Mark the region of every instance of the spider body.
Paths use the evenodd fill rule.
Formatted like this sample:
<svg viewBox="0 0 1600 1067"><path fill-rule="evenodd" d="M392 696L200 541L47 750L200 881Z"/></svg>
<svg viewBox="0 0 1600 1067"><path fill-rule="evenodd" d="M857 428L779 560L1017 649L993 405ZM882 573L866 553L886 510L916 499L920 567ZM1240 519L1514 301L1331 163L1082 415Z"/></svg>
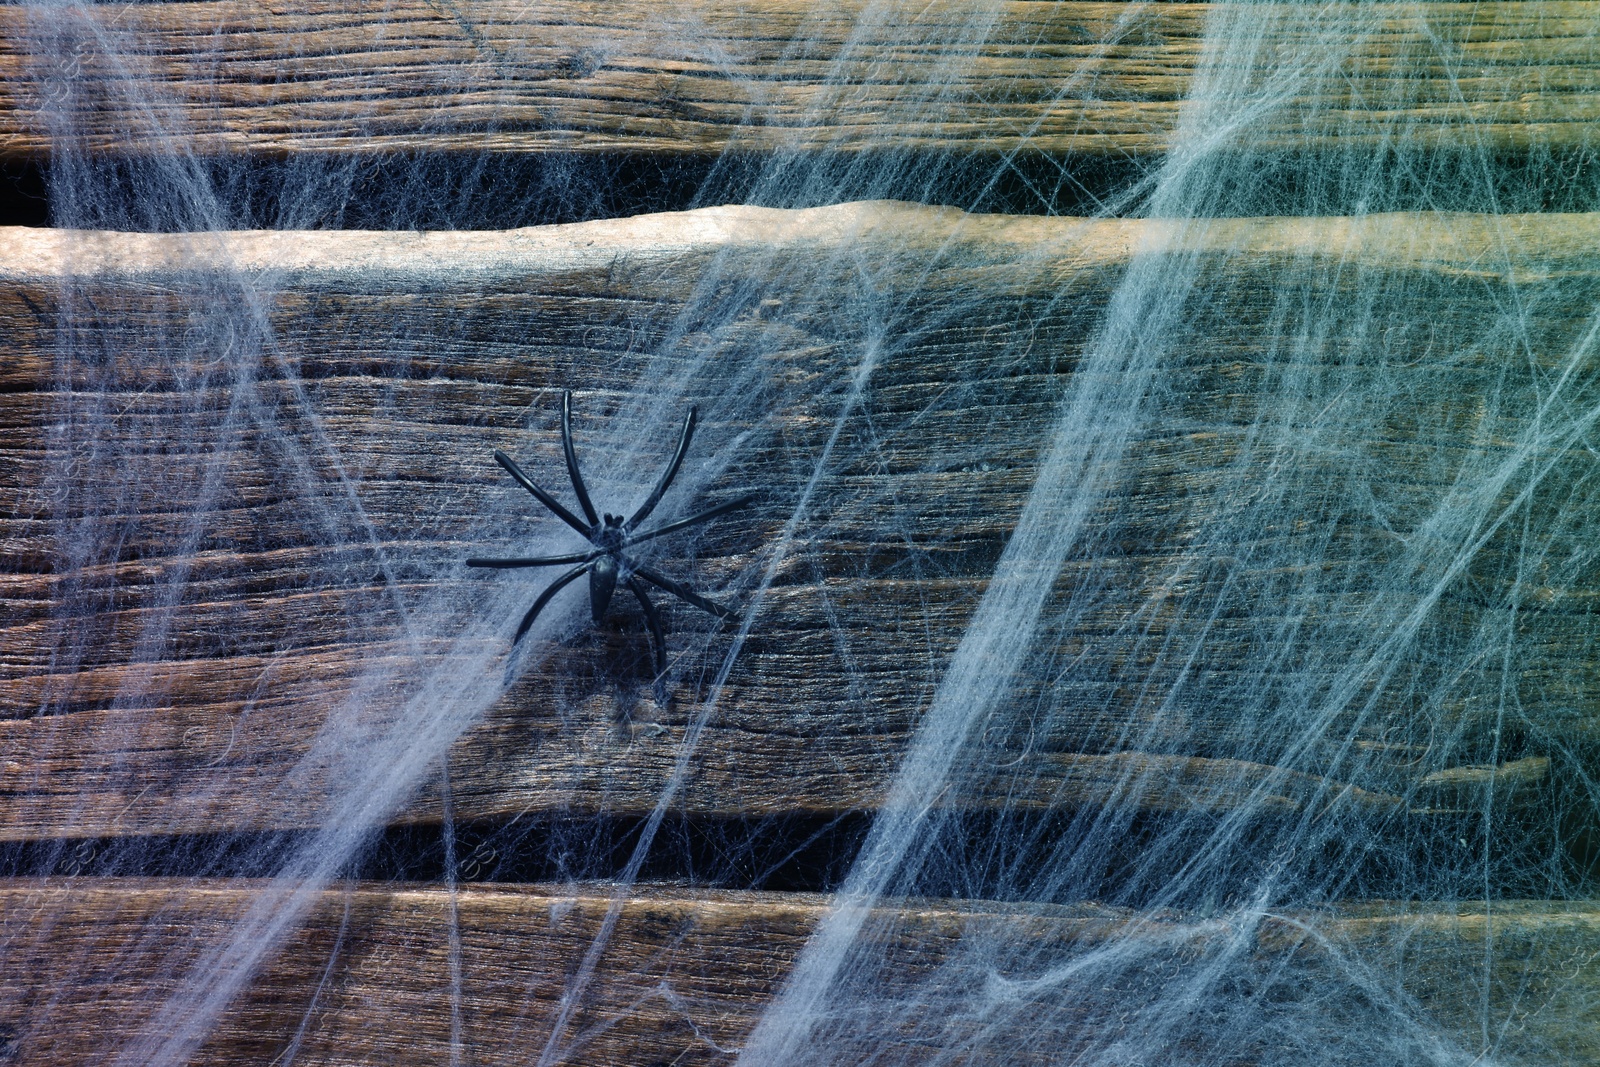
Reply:
<svg viewBox="0 0 1600 1067"><path fill-rule="evenodd" d="M675 454L649 497L631 517L596 513L580 472L571 436L571 391L562 396L562 441L569 477L584 518L580 518L531 480L509 456L496 449L494 459L552 513L583 535L592 547L589 551L557 556L518 558L471 558L465 561L468 567L504 569L552 566L572 563L577 566L558 577L536 599L517 627L512 647L519 643L542 611L560 590L587 573L590 579L590 604L593 623L601 623L619 584L628 588L638 599L651 632L658 692L666 668L664 624L643 583L648 583L718 618L734 617L733 611L705 598L688 587L638 563L627 551L634 545L707 522L751 503L757 495L752 493L645 532L639 529L675 479L692 439L698 411L691 407L684 421Z"/></svg>

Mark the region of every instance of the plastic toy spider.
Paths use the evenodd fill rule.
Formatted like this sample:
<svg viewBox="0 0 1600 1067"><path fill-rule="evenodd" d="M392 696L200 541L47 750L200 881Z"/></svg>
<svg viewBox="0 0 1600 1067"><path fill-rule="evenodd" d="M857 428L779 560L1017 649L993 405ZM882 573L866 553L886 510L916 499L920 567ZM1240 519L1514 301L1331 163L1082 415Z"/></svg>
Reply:
<svg viewBox="0 0 1600 1067"><path fill-rule="evenodd" d="M674 456L652 493L632 516L626 519L609 513L598 517L579 470L570 430L571 394L568 390L562 401L562 438L568 474L586 521L573 514L537 484L505 453L494 450L495 461L557 517L586 537L593 548L586 552L554 556L504 559L472 558L465 561L468 567L505 569L579 564L550 584L533 603L516 630L513 647L525 636L538 616L559 591L586 573L590 574L590 604L593 623L600 623L620 582L633 592L643 609L653 640L657 691L666 668L665 631L660 615L640 579L718 618L732 618L737 613L703 597L686 586L638 563L625 552L635 545L704 523L751 503L758 494L751 493L641 534L634 531L652 512L673 481L690 446L698 414L692 406L685 419Z"/></svg>

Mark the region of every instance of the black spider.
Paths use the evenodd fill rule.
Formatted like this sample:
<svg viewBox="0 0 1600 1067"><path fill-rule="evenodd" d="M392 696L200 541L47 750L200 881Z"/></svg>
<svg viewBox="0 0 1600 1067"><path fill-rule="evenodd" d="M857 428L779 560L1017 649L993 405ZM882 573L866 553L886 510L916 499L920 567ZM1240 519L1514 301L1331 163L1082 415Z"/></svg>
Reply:
<svg viewBox="0 0 1600 1067"><path fill-rule="evenodd" d="M571 392L564 393L562 408L562 437L568 473L586 522L573 514L539 486L506 454L495 449L494 458L509 474L560 519L585 536L594 547L591 551L557 556L502 559L472 558L465 561L469 567L510 569L575 563L579 565L556 579L533 603L516 630L513 647L521 641L545 606L564 587L589 572L592 619L597 625L603 618L618 583L626 585L639 600L652 634L658 691L666 668L665 633L661 617L639 579L719 618L733 618L736 613L697 594L693 590L642 565L624 553L633 545L692 527L750 504L758 494L748 494L644 533L633 532L648 517L676 477L691 441L698 414L692 406L684 422L675 454L659 482L640 508L628 519L609 514L598 517L580 474L570 432Z"/></svg>

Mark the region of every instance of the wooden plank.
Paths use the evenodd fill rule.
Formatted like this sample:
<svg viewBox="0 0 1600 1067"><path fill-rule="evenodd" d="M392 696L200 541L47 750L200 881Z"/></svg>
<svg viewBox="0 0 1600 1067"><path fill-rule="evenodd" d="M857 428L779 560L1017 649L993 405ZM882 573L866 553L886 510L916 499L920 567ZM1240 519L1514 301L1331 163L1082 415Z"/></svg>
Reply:
<svg viewBox="0 0 1600 1067"><path fill-rule="evenodd" d="M963 1051L969 1062L1045 1063L1159 1030L1178 1046L1204 1039L1212 1026L1234 1035L1230 1063L1282 1062L1278 1040L1345 1048L1357 1020L1366 1041L1430 1047L1511 1064L1600 1064L1589 1006L1600 989L1600 912L1589 902L1372 905L1270 915L1143 914L1096 904L1050 906L931 900L879 908L865 927L861 958L881 961L859 990L833 1003L832 1047L841 1053ZM579 1005L556 1043L572 1064L730 1063L828 906L818 896L639 888L628 894L587 886L469 887L453 900L440 888L362 885L322 892L299 931L246 987L189 1062L214 1065L270 1063L293 1047L295 1064L450 1063L453 1011L473 1064L525 1063L546 1046L565 994ZM13 1061L46 1066L106 1062L149 1034L155 1010L192 980L189 969L231 933L258 889L253 884L78 879L0 884L6 966L0 973L0 1020ZM590 980L574 990L575 967L594 941L614 898L617 918ZM935 1009L934 1004L968 1004L994 981L1014 981L1013 998L982 1012ZM459 988L451 977L451 911L457 916ZM893 1008L894 1027L858 1025ZM1188 1008L1173 1020L1174 997Z"/></svg>
<svg viewBox="0 0 1600 1067"><path fill-rule="evenodd" d="M1259 150L1376 144L1513 150L1594 143L1598 5L1590 2L1268 5L1011 2L985 6L966 0L911 5L763 0L758 4L648 0L622 5L553 0L534 5L478 0L441 7L418 0L353 4L315 0L229 1L54 9L0 6L0 157L44 156L67 145L110 156L182 150L204 154L429 151L683 153L778 150L853 152L885 147L966 153L1154 153L1167 149L1189 100L1195 74L1208 59L1208 33L1250 40L1255 69L1214 63L1211 93L1225 123L1238 118L1230 78L1258 93L1263 76L1284 79L1273 108L1254 100L1237 142Z"/></svg>
<svg viewBox="0 0 1600 1067"><path fill-rule="evenodd" d="M643 494L671 443L672 426L631 422L663 388L702 404L694 463L711 471L675 508L764 485L769 498L664 556L660 566L736 603L747 599L833 428L861 353L875 343L883 355L818 484L820 508L801 515L678 795L684 811L729 815L871 808L965 627L1028 493L1054 397L1082 382L1085 345L1124 270L1168 239L1199 258L1190 321L1172 339L1161 388L1091 522L1092 539L1055 574L1056 603L1098 589L1018 672L1013 707L1034 709L988 731L946 803L1074 806L1118 796L1157 810L1246 805L1293 812L1329 792L1372 814L1472 810L1545 797L1553 758L1597 739L1600 672L1593 669L1586 453L1546 444L1532 413L1546 376L1585 334L1600 216L1222 220L1201 225L974 216L911 205L859 204L797 212L733 208L504 233L139 235L0 230L1 454L18 477L1 485L0 834L13 839L316 826L339 770L301 764L331 723L393 728L412 693L439 676L497 677L507 632L540 583L463 571L458 561L552 527L488 459L499 446L559 482L558 393L576 390L578 446L603 498ZM664 707L650 698L643 623L625 607L601 631L575 625L534 643L541 658L454 745L452 783L458 816L650 811L671 777L731 632L673 612L674 698ZM1357 684L1344 707L1286 702L1270 714L1240 705L1240 686L1331 687L1368 649L1377 596L1430 609L1396 676ZM1509 460L1543 473L1515 527L1483 538L1428 524L1450 490ZM1388 326L1301 344L1291 311L1378 292L1363 321ZM1287 378L1313 410L1340 407L1340 436L1267 420ZM1217 531L1264 488L1283 495L1248 541ZM1481 503L1491 518L1529 483L1521 474ZM400 818L437 820L439 802L425 791ZM730 367L763 376L743 394L726 388ZM1352 398L1350 381L1378 374L1390 388Z"/></svg>

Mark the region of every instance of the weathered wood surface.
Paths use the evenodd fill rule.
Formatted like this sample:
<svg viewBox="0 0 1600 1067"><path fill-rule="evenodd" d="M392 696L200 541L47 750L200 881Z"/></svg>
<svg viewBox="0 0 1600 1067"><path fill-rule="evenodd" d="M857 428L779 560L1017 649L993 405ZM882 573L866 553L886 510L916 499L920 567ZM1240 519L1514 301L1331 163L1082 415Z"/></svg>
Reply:
<svg viewBox="0 0 1600 1067"><path fill-rule="evenodd" d="M373 685L359 712L381 725L409 691L505 638L400 637L395 602L444 604L461 626L517 617L541 582L495 585L455 564L554 525L488 461L493 446L513 451L550 484L562 480L554 414L563 387L578 393L577 443L601 497L642 494L670 446L671 426L625 421L662 385L703 405L695 459L710 480L680 490L713 501L756 484L769 496L661 564L713 594L741 603L791 517L869 341L884 352L764 597L677 802L686 811L732 814L871 808L960 637L1026 496L1055 398L1073 383L1098 316L1136 253L1180 232L1198 261L1189 318L1083 548L1055 578L1059 598L1101 590L1017 670L1016 714L984 734L947 803L1077 806L1116 796L1158 810L1342 803L1383 816L1538 800L1555 756L1600 735L1590 607L1599 589L1587 527L1587 452L1527 438L1536 390L1582 335L1594 301L1600 216L1233 220L1205 224L980 217L908 205L868 204L794 212L735 208L494 234L255 233L183 236L0 231L0 453L10 474L0 489L0 834L13 838L314 826L330 770L287 777L352 692ZM457 815L651 810L731 633L673 611L674 701L657 708L642 675L644 637L629 604L600 633L574 627L453 748ZM1422 604L1441 565L1417 553L1434 539L1462 566L1370 708L1279 702L1269 714L1241 706L1234 679L1325 685L1369 651L1375 595ZM1515 457L1547 474L1512 528L1486 538L1422 526L1449 486ZM1295 304L1376 298L1362 320L1384 328L1295 346ZM1221 543L1236 496L1287 494L1257 544ZM1315 413L1340 404L1341 438L1255 420L1288 395ZM1155 701L1191 665L1170 649L1199 648L1204 673ZM437 819L437 801L423 794L403 818ZM1488 514L1528 486L1515 477ZM1273 646L1280 620L1303 636ZM742 393L722 377L759 374ZM1418 587L1392 584L1414 562ZM1370 375L1389 388L1351 391Z"/></svg>
<svg viewBox="0 0 1600 1067"><path fill-rule="evenodd" d="M169 151L174 144L201 154L414 151L711 153L733 150L852 151L884 147L964 152L1151 153L1168 148L1184 107L1215 107L1219 118L1195 124L1209 138L1239 114L1227 86L1239 67L1213 67L1215 101L1188 99L1211 33L1250 40L1261 69L1243 81L1260 93L1262 70L1284 82L1265 94L1282 103L1260 111L1258 96L1240 133L1256 149L1369 144L1513 149L1594 143L1600 5L1593 3L1438 3L1332 6L1015 2L906 5L765 0L759 3L591 2L301 2L150 3L63 8L0 5L0 156L41 156L68 143L109 156Z"/></svg>
<svg viewBox="0 0 1600 1067"><path fill-rule="evenodd" d="M893 961L867 993L889 1009L904 997L961 999L966 981L981 987L1009 951L1019 953L1012 976L1022 980L1119 941L1130 965L1087 970L1084 981L1047 982L1036 1005L911 1020L861 1033L861 1049L939 1050L975 1040L982 1062L1059 1063L1074 1050L1106 1049L1121 1037L1138 1040L1144 1007L1231 950L1228 974L1187 988L1198 1030L1248 1001L1254 1025L1228 1052L1241 1065L1281 1055L1272 1035L1314 1048L1348 1047L1343 1009L1370 1020L1360 1041L1384 1037L1371 1027L1372 1002L1404 1005L1404 1037L1505 1064L1600 1064L1591 1008L1600 990L1600 914L1591 904L1497 902L1493 908L1377 905L1257 918L1133 912L1096 905L1040 907L930 900L878 909L863 943ZM291 1048L295 1064L435 1064L451 1062L452 1010L459 1010L459 1039L473 1064L526 1063L544 1048L563 997L613 898L607 888L467 887L454 902L459 936L460 998L452 997L450 899L441 889L361 886L324 892L304 925L226 1013L190 1062L213 1065L272 1063ZM0 969L0 1022L10 1063L96 1064L148 1035L151 1016L199 957L226 937L255 892L250 884L80 880L0 883L0 930L7 966ZM618 921L559 1044L571 1064L730 1063L827 906L817 896L640 888L621 898ZM971 970L938 970L960 959L967 935L1002 953ZM1185 1025L1166 1016L1172 1040L1183 1043Z"/></svg>

